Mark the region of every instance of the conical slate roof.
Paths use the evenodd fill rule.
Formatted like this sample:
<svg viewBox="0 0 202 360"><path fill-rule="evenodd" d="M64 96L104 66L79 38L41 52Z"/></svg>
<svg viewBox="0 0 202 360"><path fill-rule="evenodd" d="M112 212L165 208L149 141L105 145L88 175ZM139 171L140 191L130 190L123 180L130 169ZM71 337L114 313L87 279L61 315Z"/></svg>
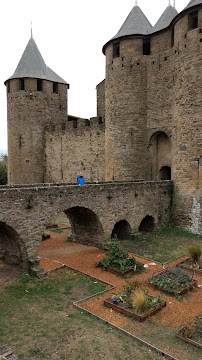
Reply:
<svg viewBox="0 0 202 360"><path fill-rule="evenodd" d="M202 4L202 0L191 0L185 8L184 10L196 5Z"/></svg>
<svg viewBox="0 0 202 360"><path fill-rule="evenodd" d="M124 36L138 34L145 35L151 32L152 26L147 18L142 11L139 6L135 5L133 8L126 19L122 26L118 32L112 39L115 39Z"/></svg>
<svg viewBox="0 0 202 360"><path fill-rule="evenodd" d="M26 47L17 67L14 73L8 80L12 79L21 78L36 78L43 79L47 80L64 84L68 83L64 80L54 72L48 67L46 65L40 52L39 51L37 46L32 36L31 37Z"/></svg>
<svg viewBox="0 0 202 360"><path fill-rule="evenodd" d="M165 10L153 28L152 33L159 31L169 26L171 22L175 17L178 13L176 9L173 6L169 5Z"/></svg>

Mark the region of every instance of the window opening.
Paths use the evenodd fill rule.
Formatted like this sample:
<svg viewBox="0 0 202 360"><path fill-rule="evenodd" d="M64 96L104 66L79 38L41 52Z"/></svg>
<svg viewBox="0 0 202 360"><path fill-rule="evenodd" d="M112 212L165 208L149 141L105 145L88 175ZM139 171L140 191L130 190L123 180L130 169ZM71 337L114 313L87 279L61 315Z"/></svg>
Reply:
<svg viewBox="0 0 202 360"><path fill-rule="evenodd" d="M190 30L194 29L198 27L198 11L195 11L191 12L188 16L189 30Z"/></svg>
<svg viewBox="0 0 202 360"><path fill-rule="evenodd" d="M21 149L22 145L22 136L20 134L19 141L19 149Z"/></svg>
<svg viewBox="0 0 202 360"><path fill-rule="evenodd" d="M42 79L37 79L37 91L42 91L43 89L42 85L43 85Z"/></svg>
<svg viewBox="0 0 202 360"><path fill-rule="evenodd" d="M171 37L171 47L175 46L174 45L174 27L172 28Z"/></svg>
<svg viewBox="0 0 202 360"><path fill-rule="evenodd" d="M8 81L7 84L7 93L10 93L10 81Z"/></svg>
<svg viewBox="0 0 202 360"><path fill-rule="evenodd" d="M53 82L53 93L59 94L58 93L58 83L57 82Z"/></svg>
<svg viewBox="0 0 202 360"><path fill-rule="evenodd" d="M20 79L20 90L24 90L25 88L24 83L24 79Z"/></svg>
<svg viewBox="0 0 202 360"><path fill-rule="evenodd" d="M120 44L121 43L117 42L113 44L113 57L115 58L120 56Z"/></svg>
<svg viewBox="0 0 202 360"><path fill-rule="evenodd" d="M143 39L143 55L150 55L150 38L149 40L147 39Z"/></svg>

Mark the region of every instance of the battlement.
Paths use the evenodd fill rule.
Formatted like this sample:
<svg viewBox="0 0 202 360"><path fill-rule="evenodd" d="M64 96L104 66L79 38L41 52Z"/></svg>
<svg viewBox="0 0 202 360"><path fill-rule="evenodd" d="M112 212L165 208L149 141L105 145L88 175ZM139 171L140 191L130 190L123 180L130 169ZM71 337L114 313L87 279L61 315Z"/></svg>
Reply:
<svg viewBox="0 0 202 360"><path fill-rule="evenodd" d="M73 116L69 115L67 121L59 124L53 123L46 124L45 129L46 131L50 133L57 132L77 132L77 130L84 130L97 129L104 130L105 125L105 121L104 118L100 117L95 117L88 119L80 118Z"/></svg>

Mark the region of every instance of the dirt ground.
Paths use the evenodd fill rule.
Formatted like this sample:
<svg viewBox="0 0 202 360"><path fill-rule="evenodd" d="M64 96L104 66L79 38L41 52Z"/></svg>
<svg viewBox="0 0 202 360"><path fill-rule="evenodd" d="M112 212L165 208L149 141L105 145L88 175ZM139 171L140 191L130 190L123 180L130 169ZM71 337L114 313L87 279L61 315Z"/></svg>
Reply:
<svg viewBox="0 0 202 360"><path fill-rule="evenodd" d="M173 335L175 331L190 321L197 315L202 313L202 275L193 277L198 281L199 286L196 290L192 290L189 295L184 297L183 301L179 301L175 297L171 297L151 288L148 288L150 295L161 295L167 302L167 306L154 316L146 323L138 324L128 318L113 311L103 306L103 300L113 295L112 294L120 292L128 280L107 272L95 267L95 263L104 257L106 252L97 248L71 243L65 241L66 237L50 231L51 238L42 242L38 252L41 259L40 264L46 272L61 267L66 266L73 269L94 277L98 280L106 282L116 287L113 291L104 295L83 302L80 306L85 309L108 322L126 330L135 336L140 337L169 354L184 360L192 360L192 355L191 357L188 353L185 345L178 342L174 343L160 337L162 329L167 333ZM148 264L148 268L141 274L137 274L129 280L136 280L144 282L156 271L162 269L162 264L134 255L136 259L144 264ZM1 281L9 281L9 278L20 274L21 270L16 267L3 266L0 262L0 269ZM174 266L179 262L183 261L187 257L183 257L174 262L170 263L169 266ZM151 333L151 329L148 328L151 323L154 335ZM160 336L157 335L160 330ZM191 355L191 347L189 350ZM193 357L194 360L198 357Z"/></svg>

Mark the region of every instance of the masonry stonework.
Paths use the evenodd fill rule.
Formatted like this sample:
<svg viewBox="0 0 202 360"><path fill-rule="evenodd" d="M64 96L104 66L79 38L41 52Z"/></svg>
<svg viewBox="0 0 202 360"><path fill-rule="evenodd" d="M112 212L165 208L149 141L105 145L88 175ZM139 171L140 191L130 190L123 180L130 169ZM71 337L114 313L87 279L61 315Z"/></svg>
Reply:
<svg viewBox="0 0 202 360"><path fill-rule="evenodd" d="M70 220L72 231L74 241L89 245L102 246L105 240L110 238L115 224L124 219L130 226L132 232L137 232L141 222L146 216L152 217L154 221L154 230L163 226L167 226L169 222L172 183L167 181L160 182L134 182L126 183L122 182L112 183L93 184L80 187L76 185L70 184L59 185L53 184L48 185L44 184L6 187L1 186L0 191L0 231L1 235L0 242L0 258L10 263L19 264L33 271L38 271L39 259L37 256L37 249L42 239L42 233L51 220L60 212L64 212Z"/></svg>
<svg viewBox="0 0 202 360"><path fill-rule="evenodd" d="M28 50L22 57L27 63L28 73L19 65L13 76L6 81L8 105L8 136L9 184L60 183L76 182L76 178L79 172L83 172L86 182L112 182L108 185L109 195L114 194L110 204L102 195L105 184L80 190L72 187L66 189L70 200L72 188L74 199L70 205L68 198L63 208L58 198L56 202L58 206L49 207L49 200L58 196L57 187L44 188L40 195L44 202L29 211L21 208L17 214L11 206L11 201L3 202L11 229L18 229L20 213L22 217L20 228L12 237L21 239L23 226L32 244L40 238L39 234L49 218L60 210L65 212L77 229L79 229L76 218L80 219L82 214L69 209L80 204L89 210L86 214L86 221L94 221L93 229L99 229L99 233L109 236L120 212L120 220L127 219L134 231L138 227L144 212L152 215L158 225L168 224L186 229L194 233L202 234L202 133L201 110L202 8L202 0L191 0L186 8L179 14L170 4L153 28L138 6L134 7L118 33L104 45L103 52L106 57L106 78L97 85L97 117L90 119L81 119L68 114L67 99L68 84L45 65L33 39L30 39ZM158 220L159 210L154 215L154 209L158 208L159 197L151 195L155 188L163 180L172 180L173 184L172 210L168 207L169 220ZM140 182L139 186L146 195L143 202L137 203L144 197L136 196L136 188L131 184L135 180ZM12 194L18 194L23 199L26 193L36 199L31 190L14 189ZM16 252L22 247L26 258L29 245L20 239ZM34 71L30 67L29 55L33 56L36 61ZM126 193L124 186L116 183L129 181ZM33 228L30 224L33 219L37 219ZM4 229L5 239L10 230ZM65 195L65 184L60 197ZM98 244L100 238L95 236L95 243ZM51 209L48 215L46 206ZM95 200L96 208L92 207ZM86 197L82 200L84 192Z"/></svg>

